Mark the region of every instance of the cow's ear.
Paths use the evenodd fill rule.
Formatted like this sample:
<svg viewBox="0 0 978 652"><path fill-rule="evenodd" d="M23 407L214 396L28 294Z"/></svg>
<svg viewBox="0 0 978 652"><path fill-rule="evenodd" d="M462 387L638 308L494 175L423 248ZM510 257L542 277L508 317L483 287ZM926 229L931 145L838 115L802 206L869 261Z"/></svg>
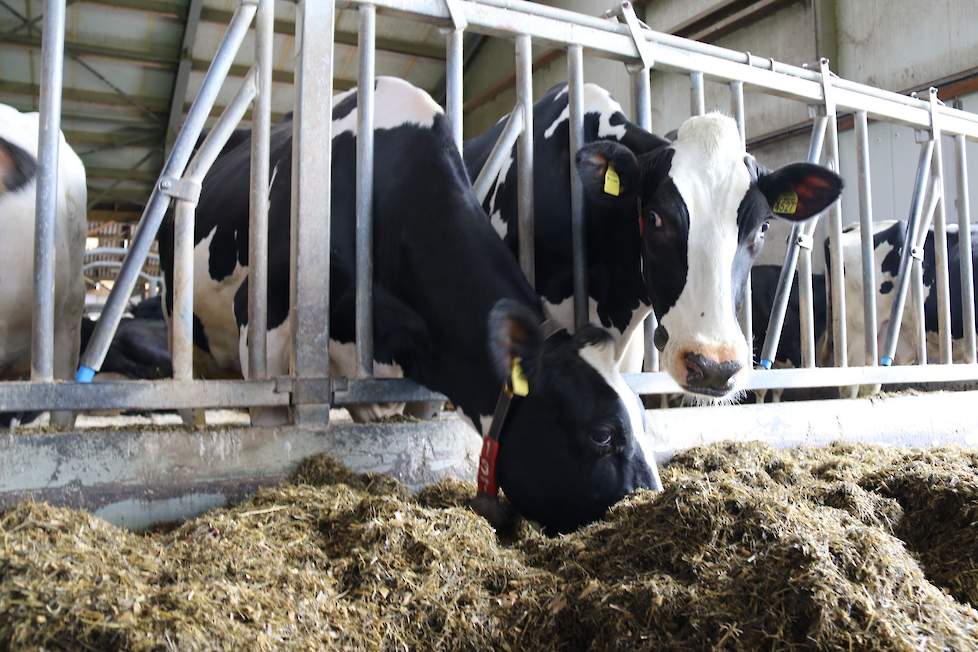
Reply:
<svg viewBox="0 0 978 652"><path fill-rule="evenodd" d="M516 394L523 395L532 393L534 384L537 379L543 349L544 339L537 317L526 306L509 299L502 299L491 309L488 321L489 343L489 352L498 380L502 383L509 383Z"/></svg>
<svg viewBox="0 0 978 652"><path fill-rule="evenodd" d="M36 176L37 163L36 159L24 149L0 137L0 193L19 190L30 182Z"/></svg>
<svg viewBox="0 0 978 652"><path fill-rule="evenodd" d="M636 156L627 146L611 141L597 141L579 148L576 157L577 170L582 182L585 194L590 200L604 204L614 204L625 198L634 198L640 179L640 169Z"/></svg>
<svg viewBox="0 0 978 652"><path fill-rule="evenodd" d="M843 181L840 176L824 167L809 163L793 163L758 177L757 185L766 198L774 215L792 221L805 220L821 212L837 200L843 188Z"/></svg>

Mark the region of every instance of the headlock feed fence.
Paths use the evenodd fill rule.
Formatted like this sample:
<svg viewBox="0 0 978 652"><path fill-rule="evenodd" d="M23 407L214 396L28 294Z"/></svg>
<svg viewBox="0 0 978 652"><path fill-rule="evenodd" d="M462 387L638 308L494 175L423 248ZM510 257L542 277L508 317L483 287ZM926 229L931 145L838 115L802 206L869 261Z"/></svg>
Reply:
<svg viewBox="0 0 978 652"><path fill-rule="evenodd" d="M746 89L808 104L812 122L808 159L839 169L838 112L854 112L858 169L859 225L862 242L863 313L868 361L864 366L848 366L846 310L861 310L846 303L842 250L842 208L838 202L829 209L831 335L835 358L833 367L816 368L811 249L816 219L794 226L757 371L749 373L744 387L752 389L978 380L965 141L978 139L978 116L942 105L933 88L927 97L905 96L836 77L823 59L817 69L794 66L657 32L638 22L631 4L625 1L603 16L595 17L516 0L301 0L297 3L291 265L292 363L288 377L268 378L266 334L269 150L274 0L240 0L150 197L91 342L83 354L75 383L52 383L54 218L65 0L48 0L44 16L43 72L35 261L34 325L31 381L0 383L0 410L137 408L141 409L290 406L295 424L325 425L331 405L437 399L436 395L407 380L372 378L372 208L375 33L377 13L438 25L446 34L447 115L458 146L462 140L462 37L466 30L515 41L517 103L475 187L483 197L503 158L517 144L519 263L533 283L533 157L531 44L540 43L566 50L572 150L583 142L583 52L623 62L634 81L634 121L651 130L650 74L660 71L690 76L692 114L703 113L705 82L728 85L731 111L744 137ZM241 380L195 380L192 375L193 222L202 179L248 108L253 109L250 195L248 378ZM335 18L339 8L357 10L360 20L356 208L356 344L359 378L329 378L328 351L329 262L330 214L331 113L322 109L331 105ZM169 204L175 203L174 274L172 328L173 380L89 383L101 364ZM906 125L919 131L920 151L908 229L885 348L877 352L873 235L867 129L868 119ZM908 291L918 317L922 311L921 245L932 223L935 236L940 355L938 363L891 367ZM949 274L942 141L945 136L954 139L956 171L965 363L952 364ZM196 154L194 148L237 51L254 21L257 47L254 65ZM776 355L791 284L796 274L800 285L802 369L768 369ZM586 320L585 240L582 191L576 174L571 174L575 319L579 326ZM644 394L677 392L676 382L658 370L655 346L648 346L647 372L626 377L633 389ZM750 342L753 333L749 296L740 319ZM650 341L654 322L650 317L645 333Z"/></svg>

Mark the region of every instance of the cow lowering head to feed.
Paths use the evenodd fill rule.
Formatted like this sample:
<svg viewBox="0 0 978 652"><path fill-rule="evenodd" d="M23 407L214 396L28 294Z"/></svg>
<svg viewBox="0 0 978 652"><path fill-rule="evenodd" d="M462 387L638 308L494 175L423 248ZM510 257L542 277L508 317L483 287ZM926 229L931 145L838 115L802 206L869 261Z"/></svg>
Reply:
<svg viewBox="0 0 978 652"><path fill-rule="evenodd" d="M566 84L552 88L534 107L534 196L536 287L549 314L566 326L572 325L570 166L573 160L585 188L587 278L590 321L599 322L614 336L616 356L630 372L640 370L641 322L653 308L660 322L654 344L662 351L661 366L691 395L706 401L720 400L734 393L739 373L750 366L750 350L736 321L736 309L752 262L762 245L768 221L774 216L796 221L814 216L837 199L843 183L835 173L816 165L798 162L770 172L746 154L734 120L718 113L687 119L672 142L658 137L627 120L619 104L601 87L585 83L583 92L585 145L572 154L568 146L568 100ZM493 227L515 253L518 245L515 151L499 173L484 203ZM465 143L465 160L471 175L476 177L503 127L501 122L484 135ZM638 343L638 357L627 355L629 347Z"/></svg>
<svg viewBox="0 0 978 652"><path fill-rule="evenodd" d="M508 251L485 220L439 106L423 91L401 80L383 77L376 80L374 203L374 367L388 375L404 375L448 396L485 436L503 383L520 369L525 377L525 397L515 396L503 424L496 471L499 483L520 514L540 522L548 532L565 532L600 517L607 508L635 488L652 486L655 474L636 438L644 429L641 405L617 372L612 337L596 326L544 338L542 305ZM250 136L220 156L203 182L195 230L194 354L227 374L241 374L246 361ZM355 304L355 159L357 111L355 90L333 98L330 276L330 358L336 375L355 376L353 361ZM290 224L292 125L290 120L272 127L269 231L268 370L271 376L288 374L290 353ZM172 307L172 224L160 236L161 261L167 283L166 305Z"/></svg>

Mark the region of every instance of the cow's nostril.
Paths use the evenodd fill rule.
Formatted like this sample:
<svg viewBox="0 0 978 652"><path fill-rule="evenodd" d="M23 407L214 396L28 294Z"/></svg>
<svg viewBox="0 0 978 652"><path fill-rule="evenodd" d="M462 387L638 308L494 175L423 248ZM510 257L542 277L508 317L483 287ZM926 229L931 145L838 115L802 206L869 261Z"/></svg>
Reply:
<svg viewBox="0 0 978 652"><path fill-rule="evenodd" d="M684 357L687 373L687 385L693 389L704 389L713 392L727 392L730 388L730 380L741 368L740 363L734 360L730 360L722 362L708 358L699 353L687 352Z"/></svg>

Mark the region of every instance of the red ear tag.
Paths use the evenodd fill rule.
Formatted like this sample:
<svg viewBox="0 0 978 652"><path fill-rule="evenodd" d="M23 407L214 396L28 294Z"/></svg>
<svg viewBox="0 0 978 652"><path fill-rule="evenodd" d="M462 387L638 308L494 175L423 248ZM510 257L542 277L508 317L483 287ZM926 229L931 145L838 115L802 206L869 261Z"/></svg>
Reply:
<svg viewBox="0 0 978 652"><path fill-rule="evenodd" d="M645 221L640 212L639 217L639 228L640 238L644 238L645 228Z"/></svg>
<svg viewBox="0 0 978 652"><path fill-rule="evenodd" d="M483 446L480 455L477 480L479 493L488 495L494 497L498 495L498 487L496 479L496 465L499 449L499 444L498 440L494 440L490 437L486 436L483 441Z"/></svg>

